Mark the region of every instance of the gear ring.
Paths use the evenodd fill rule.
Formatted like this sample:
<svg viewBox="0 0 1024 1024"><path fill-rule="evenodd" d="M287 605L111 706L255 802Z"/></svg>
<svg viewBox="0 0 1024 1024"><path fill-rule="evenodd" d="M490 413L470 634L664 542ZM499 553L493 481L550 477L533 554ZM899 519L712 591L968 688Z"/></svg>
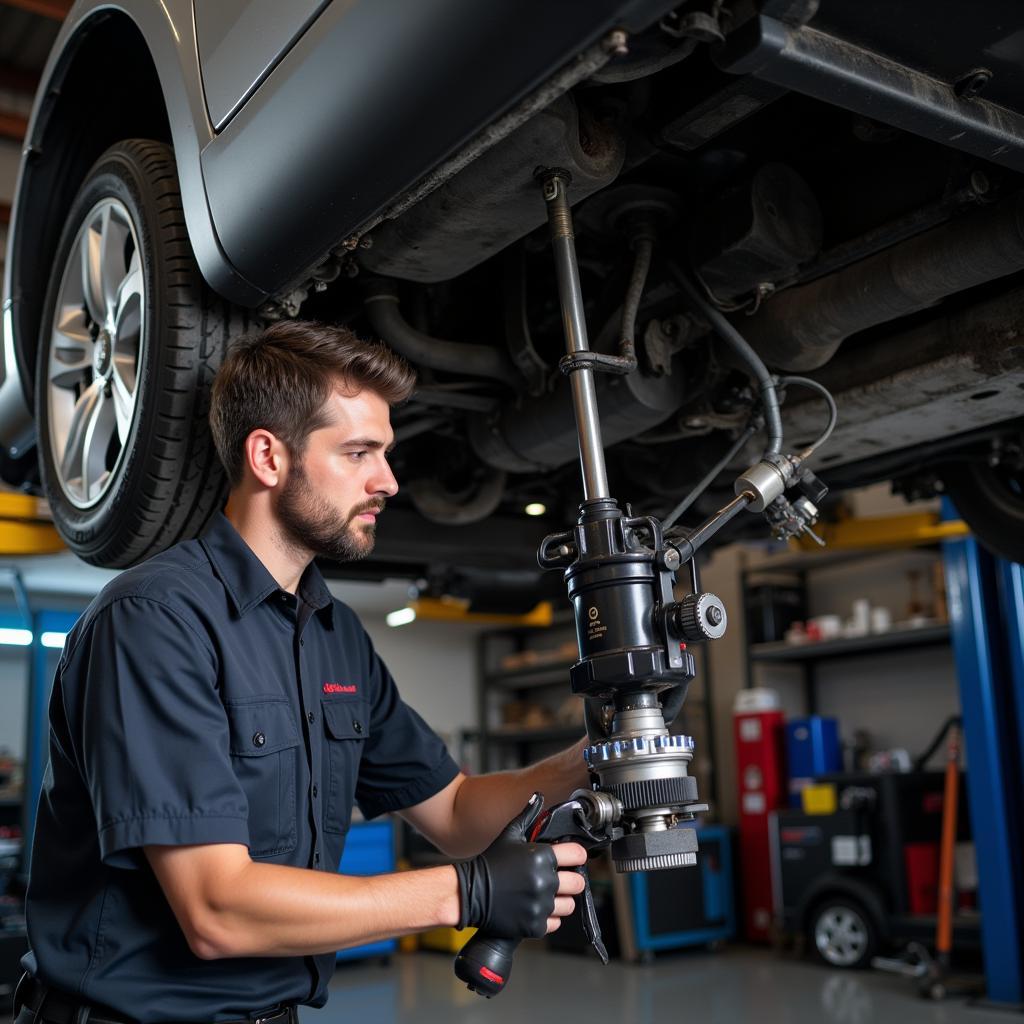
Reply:
<svg viewBox="0 0 1024 1024"><path fill-rule="evenodd" d="M628 739L612 740L601 742L584 749L584 760L594 768L603 763L633 758L639 755L684 754L693 752L695 745L692 736L681 735L670 735L642 736Z"/></svg>
<svg viewBox="0 0 1024 1024"><path fill-rule="evenodd" d="M698 801L697 780L689 776L676 776L606 785L602 788L621 801L624 810L629 811L645 808L668 807L693 803Z"/></svg>

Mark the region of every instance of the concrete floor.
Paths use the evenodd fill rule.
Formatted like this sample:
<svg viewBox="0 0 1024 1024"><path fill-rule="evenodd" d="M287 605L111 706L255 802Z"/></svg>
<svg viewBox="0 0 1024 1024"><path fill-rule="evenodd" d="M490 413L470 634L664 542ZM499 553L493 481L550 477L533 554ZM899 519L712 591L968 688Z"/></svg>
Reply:
<svg viewBox="0 0 1024 1024"><path fill-rule="evenodd" d="M1014 1015L971 1007L962 999L936 1004L919 999L907 980L874 972L837 972L788 955L736 947L717 953L694 951L660 955L650 967L614 962L603 968L598 960L525 947L517 955L514 973L506 991L489 1002L471 993L452 976L450 958L442 954L397 955L386 968L375 962L341 965L332 982L330 1002L322 1011L302 1010L303 1024L341 1024L359 1020L382 1024L514 1024L582 1021L654 1024L683 1020L705 1024L987 1024L1008 1024Z"/></svg>
<svg viewBox="0 0 1024 1024"><path fill-rule="evenodd" d="M440 953L397 954L386 967L377 961L342 964L332 981L330 1001L323 1010L301 1010L302 1024L495 1024L574 1024L581 1022L632 1024L668 1024L682 1020L704 1024L1010 1024L1018 1015L972 1007L962 998L935 1004L919 999L905 979L873 972L833 971L794 957L751 948L731 947L719 953L692 951L660 955L650 967L614 962L603 968L597 960L526 946L517 955L514 974L506 991L489 1002L469 992L452 974L450 957ZM9 1024L10 1018L0 1013L0 1024Z"/></svg>

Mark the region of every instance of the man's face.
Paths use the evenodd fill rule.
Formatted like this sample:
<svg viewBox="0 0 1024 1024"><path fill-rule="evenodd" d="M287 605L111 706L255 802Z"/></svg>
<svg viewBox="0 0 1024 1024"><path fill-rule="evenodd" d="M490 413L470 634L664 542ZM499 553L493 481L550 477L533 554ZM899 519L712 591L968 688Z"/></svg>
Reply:
<svg viewBox="0 0 1024 1024"><path fill-rule="evenodd" d="M386 458L393 441L387 401L367 389L352 395L336 389L327 401L328 424L309 435L304 453L292 462L275 510L288 539L318 555L341 561L354 561L368 556L374 547L376 515L383 510L385 500L399 490Z"/></svg>

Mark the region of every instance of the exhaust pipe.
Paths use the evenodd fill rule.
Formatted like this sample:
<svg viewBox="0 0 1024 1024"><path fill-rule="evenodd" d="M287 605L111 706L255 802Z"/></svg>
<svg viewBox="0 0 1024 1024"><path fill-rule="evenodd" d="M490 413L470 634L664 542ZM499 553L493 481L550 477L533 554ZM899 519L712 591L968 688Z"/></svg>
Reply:
<svg viewBox="0 0 1024 1024"><path fill-rule="evenodd" d="M364 296L364 306L367 317L374 331L390 346L415 365L458 374L497 380L511 387L521 383L522 377L506 353L497 348L479 344L455 342L432 337L418 330L407 322L400 311L397 282L382 278L373 278L368 282Z"/></svg>
<svg viewBox="0 0 1024 1024"><path fill-rule="evenodd" d="M770 365L789 371L815 370L829 361L846 338L868 328L926 309L948 296L1024 269L1024 193L1020 193L979 213L944 224L828 276L782 292L742 325L746 339Z"/></svg>

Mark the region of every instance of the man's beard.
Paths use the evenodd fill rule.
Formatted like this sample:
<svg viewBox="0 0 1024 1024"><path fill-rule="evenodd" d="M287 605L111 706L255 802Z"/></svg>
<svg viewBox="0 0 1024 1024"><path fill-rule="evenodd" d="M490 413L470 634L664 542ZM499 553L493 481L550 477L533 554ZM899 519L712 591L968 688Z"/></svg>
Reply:
<svg viewBox="0 0 1024 1024"><path fill-rule="evenodd" d="M366 502L352 509L343 520L338 510L313 491L301 462L296 462L277 503L277 515L288 538L293 544L311 551L316 555L340 562L357 561L367 556L373 551L375 536L375 523L362 524L354 521L360 513L383 511L384 498Z"/></svg>

